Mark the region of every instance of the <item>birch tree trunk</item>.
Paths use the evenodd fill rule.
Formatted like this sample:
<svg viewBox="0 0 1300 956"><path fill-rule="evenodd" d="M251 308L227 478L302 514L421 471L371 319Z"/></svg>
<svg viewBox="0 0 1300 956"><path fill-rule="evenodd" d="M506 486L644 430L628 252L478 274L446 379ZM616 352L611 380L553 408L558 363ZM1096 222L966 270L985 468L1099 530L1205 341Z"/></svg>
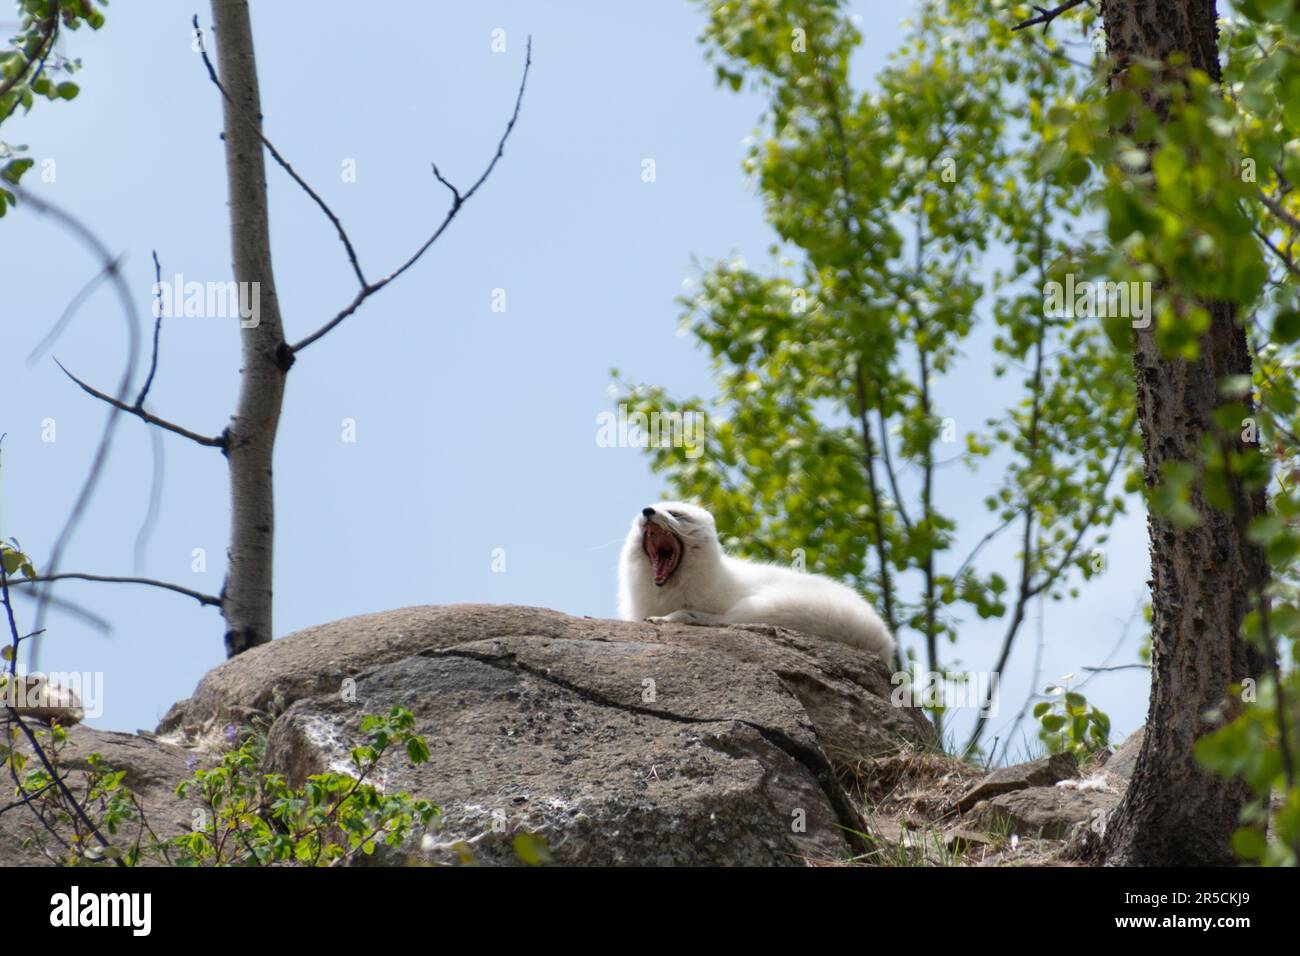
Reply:
<svg viewBox="0 0 1300 956"><path fill-rule="evenodd" d="M230 473L231 517L227 576L222 595L228 657L273 639L272 607L274 510L272 460L287 370L293 355L285 344L272 267L263 145L258 136L261 126L260 97L247 0L211 0L220 79L230 99L223 100L223 125L228 182L233 273L242 293L257 310L256 321L240 322L243 365L236 408L228 429L226 453Z"/></svg>
<svg viewBox="0 0 1300 956"><path fill-rule="evenodd" d="M1147 728L1132 783L1105 833L1104 851L1108 864L1145 866L1234 863L1229 841L1248 791L1243 783L1202 772L1193 758L1193 742L1212 728L1202 715L1224 703L1228 684L1263 672L1262 656L1239 637L1251 593L1264 586L1268 568L1259 549L1245 542L1245 522L1264 511L1264 493L1239 493L1232 513L1208 506L1198 479L1190 501L1202 518L1193 528L1181 529L1154 513L1148 515L1152 577L1152 675ZM1165 462L1200 462L1202 436L1218 434L1211 413L1222 401L1217 384L1225 376L1250 375L1251 359L1244 331L1229 303L1201 302L1212 318L1195 363L1162 355L1153 327L1135 331L1134 371L1148 487L1155 486ZM1103 15L1112 70L1111 92L1124 88L1126 67L1138 57L1168 63L1175 54L1185 54L1189 65L1219 79L1215 0L1104 0ZM1144 92L1148 105L1163 114L1160 103Z"/></svg>

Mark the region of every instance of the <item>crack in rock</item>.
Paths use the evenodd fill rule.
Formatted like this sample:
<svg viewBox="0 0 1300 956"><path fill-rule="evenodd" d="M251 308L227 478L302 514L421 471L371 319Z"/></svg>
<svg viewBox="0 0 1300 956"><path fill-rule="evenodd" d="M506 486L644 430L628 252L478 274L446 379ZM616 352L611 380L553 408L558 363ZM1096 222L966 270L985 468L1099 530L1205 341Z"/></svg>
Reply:
<svg viewBox="0 0 1300 956"><path fill-rule="evenodd" d="M866 849L859 834L866 829L863 819L840 786L828 759L816 748L803 745L782 731L735 716L692 717L616 700L521 661L516 653L508 652L493 655L473 653L458 646L425 652L418 656L433 657L459 657L501 669L524 673L568 691L590 703L630 713L687 724L736 723L753 729L765 740L801 765L815 781L834 812L847 840L859 853ZM797 703L797 695L790 694ZM781 687L789 692L782 681Z"/></svg>

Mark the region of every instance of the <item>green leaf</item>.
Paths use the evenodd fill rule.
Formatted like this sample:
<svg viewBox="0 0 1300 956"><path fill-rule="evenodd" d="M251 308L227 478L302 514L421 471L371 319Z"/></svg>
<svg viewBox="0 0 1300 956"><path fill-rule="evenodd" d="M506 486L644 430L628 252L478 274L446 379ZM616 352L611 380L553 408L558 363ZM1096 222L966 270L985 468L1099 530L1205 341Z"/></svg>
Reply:
<svg viewBox="0 0 1300 956"><path fill-rule="evenodd" d="M413 736L406 741L406 747L409 760L414 764L426 762L429 760L430 754L427 744L423 738L417 736Z"/></svg>
<svg viewBox="0 0 1300 956"><path fill-rule="evenodd" d="M1278 314L1274 321L1273 332L1273 340L1279 344L1290 344L1300 340L1300 311L1294 310L1284 310Z"/></svg>
<svg viewBox="0 0 1300 956"><path fill-rule="evenodd" d="M1244 827L1236 830L1233 835L1232 840L1233 847L1238 856L1247 860L1258 860L1263 856L1266 850L1266 842L1264 836L1256 829L1249 827Z"/></svg>
<svg viewBox="0 0 1300 956"><path fill-rule="evenodd" d="M550 862L551 856L547 842L538 834L526 832L520 832L515 835L512 842L514 850L519 859L528 865L537 865L543 863Z"/></svg>

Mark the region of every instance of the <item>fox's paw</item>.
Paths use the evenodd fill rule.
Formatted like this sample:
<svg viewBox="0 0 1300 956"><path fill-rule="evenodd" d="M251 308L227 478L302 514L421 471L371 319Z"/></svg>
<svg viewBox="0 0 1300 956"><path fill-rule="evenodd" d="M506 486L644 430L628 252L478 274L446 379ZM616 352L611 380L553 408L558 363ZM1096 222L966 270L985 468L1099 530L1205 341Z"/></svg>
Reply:
<svg viewBox="0 0 1300 956"><path fill-rule="evenodd" d="M705 625L713 623L706 616L694 611L684 609L675 611L665 616L657 616L647 617L645 621L656 624L675 624Z"/></svg>

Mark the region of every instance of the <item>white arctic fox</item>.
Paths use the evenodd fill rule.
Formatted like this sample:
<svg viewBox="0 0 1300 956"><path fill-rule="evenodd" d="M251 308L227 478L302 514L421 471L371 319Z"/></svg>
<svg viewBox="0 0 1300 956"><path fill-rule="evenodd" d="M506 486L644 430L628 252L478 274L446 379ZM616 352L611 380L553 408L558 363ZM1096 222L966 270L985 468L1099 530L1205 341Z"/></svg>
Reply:
<svg viewBox="0 0 1300 956"><path fill-rule="evenodd" d="M618 602L621 619L716 625L754 623L777 625L872 651L887 660L893 652L894 641L877 613L853 589L823 576L772 565L753 563L728 556L721 548L712 514L700 507L683 502L661 502L643 509L633 522L620 557Z"/></svg>

